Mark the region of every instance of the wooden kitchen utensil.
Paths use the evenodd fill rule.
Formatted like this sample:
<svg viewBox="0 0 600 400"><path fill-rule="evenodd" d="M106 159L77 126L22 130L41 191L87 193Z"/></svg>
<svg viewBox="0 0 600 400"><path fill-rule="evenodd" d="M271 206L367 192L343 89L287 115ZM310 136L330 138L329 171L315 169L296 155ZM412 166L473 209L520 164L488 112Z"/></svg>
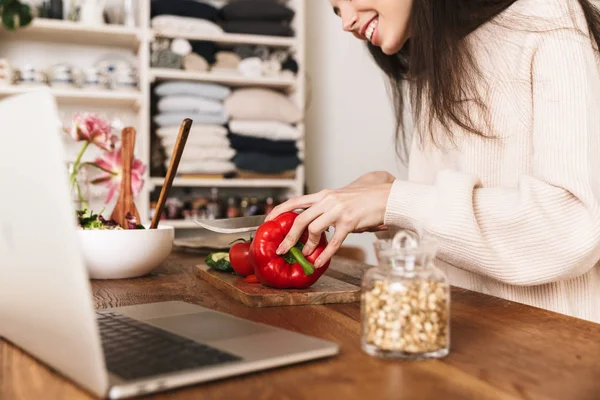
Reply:
<svg viewBox="0 0 600 400"><path fill-rule="evenodd" d="M126 127L122 132L122 139L121 156L123 172L119 197L111 216L123 229L128 229L128 225L126 217L129 212L136 218L136 224L141 223L139 213L134 202L131 181L131 173L134 156L135 140L136 130L131 127Z"/></svg>
<svg viewBox="0 0 600 400"><path fill-rule="evenodd" d="M166 175L155 210L150 229L155 229L157 228L164 208L168 193L172 185L174 179L176 175L179 164L193 121L190 119L185 119L181 124L179 132L168 169Z"/></svg>

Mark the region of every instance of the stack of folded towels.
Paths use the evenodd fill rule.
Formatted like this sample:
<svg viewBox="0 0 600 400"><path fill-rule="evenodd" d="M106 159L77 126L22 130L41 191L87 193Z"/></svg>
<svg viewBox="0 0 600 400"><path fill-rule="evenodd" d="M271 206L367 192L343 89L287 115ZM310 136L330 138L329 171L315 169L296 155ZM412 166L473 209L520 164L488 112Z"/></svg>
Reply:
<svg viewBox="0 0 600 400"><path fill-rule="evenodd" d="M224 102L227 114L231 117L229 124L229 138L231 147L236 151L233 161L241 178L248 177L258 177L262 175L285 177L293 177L298 166L302 163L299 152L303 142L301 132L295 125L301 121L302 115L300 108L290 99L283 94L274 90L259 88L242 88L234 91Z"/></svg>
<svg viewBox="0 0 600 400"><path fill-rule="evenodd" d="M231 161L237 152L230 146L227 136L228 132L225 126L228 120L228 115L223 102L231 93L230 89L221 85L209 83L197 83L182 81L173 81L158 84L154 90L158 98L157 108L159 113L152 118L158 127L155 134L160 138L167 157L167 167L175 144L182 121L187 118L193 119L193 124L178 169L178 175L221 175L235 171L235 166Z"/></svg>
<svg viewBox="0 0 600 400"><path fill-rule="evenodd" d="M294 31L290 24L295 15L295 11L284 5L272 0L246 0L242 1L234 1L230 2L220 9L220 22L221 26L225 32L235 33L280 36L294 36Z"/></svg>

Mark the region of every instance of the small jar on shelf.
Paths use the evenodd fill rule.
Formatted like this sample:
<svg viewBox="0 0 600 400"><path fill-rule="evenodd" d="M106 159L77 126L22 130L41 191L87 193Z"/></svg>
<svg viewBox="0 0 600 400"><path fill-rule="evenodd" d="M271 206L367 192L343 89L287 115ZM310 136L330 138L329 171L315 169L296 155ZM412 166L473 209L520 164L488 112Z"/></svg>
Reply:
<svg viewBox="0 0 600 400"><path fill-rule="evenodd" d="M436 250L436 243L430 238L419 241L416 234L406 231L401 231L391 240L379 240L374 243L379 265L371 269L363 276L361 305L362 325L362 339L361 344L363 351L375 357L413 360L440 358L448 356L450 345L450 290L447 276L434 265Z"/></svg>

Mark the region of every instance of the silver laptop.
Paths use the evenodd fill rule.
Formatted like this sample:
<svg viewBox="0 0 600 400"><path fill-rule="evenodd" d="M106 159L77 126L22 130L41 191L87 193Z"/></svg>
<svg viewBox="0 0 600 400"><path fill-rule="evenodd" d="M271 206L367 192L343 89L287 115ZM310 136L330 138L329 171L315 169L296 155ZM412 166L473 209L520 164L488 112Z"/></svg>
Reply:
<svg viewBox="0 0 600 400"><path fill-rule="evenodd" d="M59 121L55 101L48 90L34 92L0 101L0 170L2 186L0 197L0 336L37 358L98 397L125 398L335 355L339 349L335 343L252 322L183 302L166 302L94 311L88 277L77 243L74 210L69 196L64 151L59 134Z"/></svg>

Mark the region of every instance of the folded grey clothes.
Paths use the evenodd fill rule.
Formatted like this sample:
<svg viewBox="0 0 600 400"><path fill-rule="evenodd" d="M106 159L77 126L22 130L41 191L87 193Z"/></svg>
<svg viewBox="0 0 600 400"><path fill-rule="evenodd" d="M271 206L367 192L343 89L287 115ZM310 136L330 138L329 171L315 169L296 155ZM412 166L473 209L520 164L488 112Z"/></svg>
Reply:
<svg viewBox="0 0 600 400"><path fill-rule="evenodd" d="M152 43L151 52L151 66L156 68L160 68L181 69L183 65L183 58L181 55L177 54L171 50L170 45L170 40L166 39L159 39Z"/></svg>
<svg viewBox="0 0 600 400"><path fill-rule="evenodd" d="M151 66L155 68L180 69L183 69L183 57L175 53L170 50L160 50L160 51L152 53L151 62Z"/></svg>
<svg viewBox="0 0 600 400"><path fill-rule="evenodd" d="M154 91L157 96L182 95L186 95L195 96L222 101L229 97L231 90L229 87L212 83L193 82L185 81L171 81L159 83L155 86Z"/></svg>
<svg viewBox="0 0 600 400"><path fill-rule="evenodd" d="M222 102L208 98L200 97L202 96L178 95L171 95L167 96L164 96L159 99L157 106L159 112L176 112L199 113L224 113L225 108Z"/></svg>
<svg viewBox="0 0 600 400"><path fill-rule="evenodd" d="M233 162L238 169L262 173L273 174L296 169L302 162L296 154L279 154L255 152L247 152L239 151L233 159Z"/></svg>
<svg viewBox="0 0 600 400"><path fill-rule="evenodd" d="M188 118L192 119L194 123L214 125L223 125L227 123L228 117L225 111L221 112L213 113L201 113L197 112L193 113L182 113L178 112L160 113L153 117L154 122L160 127L177 126L181 124L184 119Z"/></svg>

